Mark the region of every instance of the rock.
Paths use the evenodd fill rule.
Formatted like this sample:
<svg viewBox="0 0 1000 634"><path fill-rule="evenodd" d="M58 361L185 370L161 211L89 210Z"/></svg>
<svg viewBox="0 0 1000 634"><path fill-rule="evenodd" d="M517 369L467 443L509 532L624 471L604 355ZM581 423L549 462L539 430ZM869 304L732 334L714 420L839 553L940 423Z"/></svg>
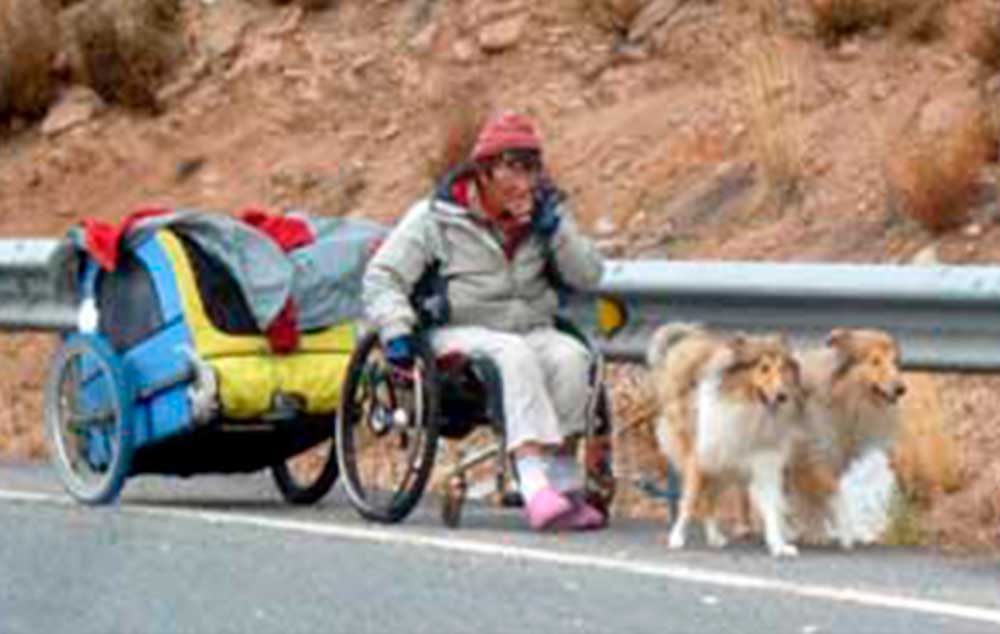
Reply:
<svg viewBox="0 0 1000 634"><path fill-rule="evenodd" d="M649 52L645 46L635 44L625 43L615 47L613 52L615 61L621 63L636 63L646 61L651 58Z"/></svg>
<svg viewBox="0 0 1000 634"><path fill-rule="evenodd" d="M931 135L944 133L955 129L964 122L970 120L978 110L979 97L974 89L968 89L964 93L951 91L928 102L922 109L919 115L919 128L921 132Z"/></svg>
<svg viewBox="0 0 1000 634"><path fill-rule="evenodd" d="M593 229L595 235L601 238L610 237L618 231L618 227L613 218L606 214L600 216L597 220Z"/></svg>
<svg viewBox="0 0 1000 634"><path fill-rule="evenodd" d="M241 47L247 26L245 22L219 22L206 29L202 37L202 44L203 54L212 61L220 60L225 64L231 62L237 55Z"/></svg>
<svg viewBox="0 0 1000 634"><path fill-rule="evenodd" d="M983 86L984 90L988 95L995 96L1000 95L1000 74L996 74L986 80Z"/></svg>
<svg viewBox="0 0 1000 634"><path fill-rule="evenodd" d="M861 54L861 49L859 45L856 41L852 41L845 41L837 48L836 53L838 58L844 61L849 61L857 59Z"/></svg>
<svg viewBox="0 0 1000 634"><path fill-rule="evenodd" d="M377 134L380 141L387 141L392 139L399 135L400 129L398 125L394 122L391 122Z"/></svg>
<svg viewBox="0 0 1000 634"><path fill-rule="evenodd" d="M433 49L435 40L439 31L437 22L430 22L410 39L408 44L410 49L415 53L419 55L428 55Z"/></svg>
<svg viewBox="0 0 1000 634"><path fill-rule="evenodd" d="M972 238L976 238L980 237L983 233L983 227L978 223L972 223L963 227L962 233L965 237Z"/></svg>
<svg viewBox="0 0 1000 634"><path fill-rule="evenodd" d="M463 63L468 63L474 59L476 51L475 47L469 40L461 39L455 42L452 47L452 53L456 61Z"/></svg>
<svg viewBox="0 0 1000 634"><path fill-rule="evenodd" d="M378 59L378 53L373 52L359 58L352 63L350 69L352 73L359 74L364 72L367 67L375 63Z"/></svg>
<svg viewBox="0 0 1000 634"><path fill-rule="evenodd" d="M883 81L878 81L872 88L872 93L871 91L872 98L878 101L883 101L888 98L891 93L891 89L887 82Z"/></svg>
<svg viewBox="0 0 1000 634"><path fill-rule="evenodd" d="M940 260L938 254L937 245L932 243L928 245L919 251L910 259L909 264L916 266L935 266L940 264Z"/></svg>
<svg viewBox="0 0 1000 634"><path fill-rule="evenodd" d="M645 226L647 219L647 215L645 210L641 210L632 216L629 220L626 227L630 230L634 230L641 227Z"/></svg>
<svg viewBox="0 0 1000 634"><path fill-rule="evenodd" d="M206 160L204 156L194 156L196 157L187 158L180 161L175 165L175 181L180 182L188 179L204 167Z"/></svg>
<svg viewBox="0 0 1000 634"><path fill-rule="evenodd" d="M62 95L58 101L50 110L41 127L42 133L48 136L54 136L92 119L105 108L105 104L97 94L89 88L82 86L73 86Z"/></svg>
<svg viewBox="0 0 1000 634"><path fill-rule="evenodd" d="M524 14L492 23L485 26L479 31L478 40L480 48L486 53L497 53L514 47L521 38L526 22Z"/></svg>

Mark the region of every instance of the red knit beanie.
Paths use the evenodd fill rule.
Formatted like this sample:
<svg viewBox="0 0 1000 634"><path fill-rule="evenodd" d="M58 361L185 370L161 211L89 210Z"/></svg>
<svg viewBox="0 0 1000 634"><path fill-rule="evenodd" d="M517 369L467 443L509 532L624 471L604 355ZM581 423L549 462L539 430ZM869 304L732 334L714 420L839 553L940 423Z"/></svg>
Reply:
<svg viewBox="0 0 1000 634"><path fill-rule="evenodd" d="M536 125L528 116L509 111L503 111L488 120L479 133L476 143L471 155L472 161L477 161L494 156L506 150L515 149L523 149L541 151L541 139Z"/></svg>

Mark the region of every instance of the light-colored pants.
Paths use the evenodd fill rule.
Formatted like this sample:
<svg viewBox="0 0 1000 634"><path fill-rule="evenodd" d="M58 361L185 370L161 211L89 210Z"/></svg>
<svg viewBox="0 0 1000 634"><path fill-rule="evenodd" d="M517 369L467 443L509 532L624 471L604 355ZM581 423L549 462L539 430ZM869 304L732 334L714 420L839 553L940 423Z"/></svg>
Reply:
<svg viewBox="0 0 1000 634"><path fill-rule="evenodd" d="M449 351L486 355L495 362L501 375L508 451L528 442L550 445L560 444L567 436L585 431L585 413L589 388L590 353L579 341L553 328L538 328L523 335L507 333L476 326L451 326L438 329L433 333L431 343L437 355Z"/></svg>

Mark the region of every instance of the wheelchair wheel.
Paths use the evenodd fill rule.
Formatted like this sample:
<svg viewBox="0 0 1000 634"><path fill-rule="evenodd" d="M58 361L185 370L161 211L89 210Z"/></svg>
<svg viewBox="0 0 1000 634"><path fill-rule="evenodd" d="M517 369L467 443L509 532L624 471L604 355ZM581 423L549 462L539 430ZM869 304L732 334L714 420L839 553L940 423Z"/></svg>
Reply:
<svg viewBox="0 0 1000 634"><path fill-rule="evenodd" d="M97 335L72 335L61 346L53 359L45 388L44 417L46 432L54 463L64 487L75 499L88 504L102 504L112 502L121 491L130 468L132 449L132 394L120 361L108 343Z"/></svg>
<svg viewBox="0 0 1000 634"><path fill-rule="evenodd" d="M350 501L363 517L375 521L390 523L404 519L419 501L426 487L433 465L438 439L437 410L437 378L431 353L422 345L412 372L403 373L385 361L377 333L370 333L362 339L354 353L348 368L336 424L335 439L338 460Z"/></svg>
<svg viewBox="0 0 1000 634"><path fill-rule="evenodd" d="M326 495L335 483L339 473L333 440L331 438L303 452L271 467L272 477L284 500L290 504L301 505L310 505L316 503Z"/></svg>

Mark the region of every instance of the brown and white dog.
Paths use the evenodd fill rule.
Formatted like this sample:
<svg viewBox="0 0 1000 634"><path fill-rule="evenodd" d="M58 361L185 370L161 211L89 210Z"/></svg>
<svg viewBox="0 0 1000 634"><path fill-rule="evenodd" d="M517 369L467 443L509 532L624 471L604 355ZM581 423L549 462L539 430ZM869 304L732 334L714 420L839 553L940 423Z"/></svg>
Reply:
<svg viewBox="0 0 1000 634"><path fill-rule="evenodd" d="M899 427L899 400L907 391L900 374L898 345L888 333L879 330L835 329L829 333L825 346L803 351L798 355L805 398L804 421L807 434L796 443L786 476L790 507L789 520L797 531L811 540L823 539L829 526L842 547L850 548L858 535L864 534L861 524L881 521L871 513L888 513L888 504L864 505L862 498L894 486L895 481L887 467L870 467L865 481L852 486L845 475L861 461L875 455L885 466Z"/></svg>
<svg viewBox="0 0 1000 634"><path fill-rule="evenodd" d="M718 548L727 543L716 518L716 503L722 488L734 484L749 487L751 499L764 521L766 543L773 556L795 556L798 549L786 541L784 521L786 510L782 477L801 430L802 405L797 364L785 339L779 336L723 336L695 324L671 323L656 330L646 357L661 414L656 424L659 446L680 471L683 481L680 510L668 540L671 549L685 546L687 526L691 519L703 519L707 543Z"/></svg>

